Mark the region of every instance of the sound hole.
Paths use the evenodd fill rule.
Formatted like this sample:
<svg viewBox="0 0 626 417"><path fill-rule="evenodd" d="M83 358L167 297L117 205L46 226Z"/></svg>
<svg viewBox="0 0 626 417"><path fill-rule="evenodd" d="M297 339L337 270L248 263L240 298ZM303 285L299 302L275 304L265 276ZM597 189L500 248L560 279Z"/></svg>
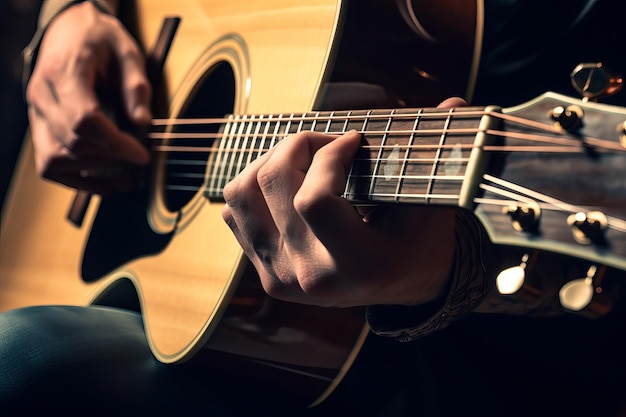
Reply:
<svg viewBox="0 0 626 417"><path fill-rule="evenodd" d="M175 151L170 151L164 161L166 170L164 195L166 207L173 212L177 211L193 198L202 186L207 172L207 162L216 143L216 134L221 130L221 124L193 123L189 124L178 124L172 130L175 134L169 145L180 149ZM228 64L223 62L212 67L198 83L191 94L190 99L179 118L186 119L219 118L233 112L235 96L235 81L232 69Z"/></svg>

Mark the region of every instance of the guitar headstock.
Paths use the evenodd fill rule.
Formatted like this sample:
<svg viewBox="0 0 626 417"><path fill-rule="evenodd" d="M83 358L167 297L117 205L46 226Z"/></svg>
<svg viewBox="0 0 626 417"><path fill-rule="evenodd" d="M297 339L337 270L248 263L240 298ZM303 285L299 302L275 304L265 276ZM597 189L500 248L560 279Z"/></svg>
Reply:
<svg viewBox="0 0 626 417"><path fill-rule="evenodd" d="M474 200L474 211L495 243L549 251L626 271L626 108L580 100L553 93L547 93L527 103L492 113L498 123L491 123L486 132L490 140L481 148L488 154L502 155L500 167L493 173L484 173L477 181L482 195Z"/></svg>

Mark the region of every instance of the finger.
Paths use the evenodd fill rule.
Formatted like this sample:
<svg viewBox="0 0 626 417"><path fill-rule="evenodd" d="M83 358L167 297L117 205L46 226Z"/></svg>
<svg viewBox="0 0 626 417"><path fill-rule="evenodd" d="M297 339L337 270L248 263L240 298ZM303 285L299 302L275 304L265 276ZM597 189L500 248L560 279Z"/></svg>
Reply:
<svg viewBox="0 0 626 417"><path fill-rule="evenodd" d="M121 88L122 100L125 106L126 113L131 121L138 125L147 125L150 121L152 117L150 109L152 90L151 86L147 77L144 58L138 46L124 28L116 21L113 23L119 26L119 30L114 31L113 50L119 64L122 83Z"/></svg>
<svg viewBox="0 0 626 417"><path fill-rule="evenodd" d="M150 160L150 155L148 151L139 141L139 140L128 133L121 131L102 111L97 111L91 114L86 115L75 129L76 135L84 140L72 148L73 153L80 155L100 155L104 158L125 162L137 165L146 165Z"/></svg>
<svg viewBox="0 0 626 417"><path fill-rule="evenodd" d="M231 229L248 257L253 260L257 258L271 266L270 258L276 250L276 246L269 246L273 242L278 242L280 234L270 213L256 179L258 170L269 157L270 152L250 164L236 177L224 187L223 194L226 204L222 211L223 218Z"/></svg>
<svg viewBox="0 0 626 417"><path fill-rule="evenodd" d="M307 174L294 201L297 211L306 224L331 253L350 251L355 238L367 240L373 238L365 224L350 202L343 198L346 181L346 174L349 170L352 159L360 144L360 135L355 131L351 131L328 144L317 152Z"/></svg>
<svg viewBox="0 0 626 417"><path fill-rule="evenodd" d="M303 132L286 138L279 146L275 148L272 156L259 170L257 177L260 189L276 225L287 245L292 246L306 246L308 242L306 238L308 234L306 225L295 210L293 199L300 188L311 163L313 156L318 149L332 141L335 137L320 133L312 132Z"/></svg>
<svg viewBox="0 0 626 417"><path fill-rule="evenodd" d="M440 108L445 108L464 107L468 105L468 104L465 100L459 97L450 97L441 102L437 107Z"/></svg>

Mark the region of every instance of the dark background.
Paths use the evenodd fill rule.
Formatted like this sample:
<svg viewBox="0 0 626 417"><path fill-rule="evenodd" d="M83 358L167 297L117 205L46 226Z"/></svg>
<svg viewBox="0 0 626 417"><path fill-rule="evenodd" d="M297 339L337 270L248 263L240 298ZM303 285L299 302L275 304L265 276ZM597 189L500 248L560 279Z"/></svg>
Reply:
<svg viewBox="0 0 626 417"><path fill-rule="evenodd" d="M3 2L0 14L0 40L0 124L3 128L0 151L0 207L2 207L15 163L27 127L26 109L24 104L21 83L22 66L21 51L31 38L34 33L41 0L10 0Z"/></svg>

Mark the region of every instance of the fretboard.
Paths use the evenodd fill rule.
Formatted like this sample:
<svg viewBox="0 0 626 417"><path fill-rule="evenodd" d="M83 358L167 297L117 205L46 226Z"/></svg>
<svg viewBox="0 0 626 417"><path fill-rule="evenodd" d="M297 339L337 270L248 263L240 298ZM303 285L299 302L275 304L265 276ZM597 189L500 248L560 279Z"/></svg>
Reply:
<svg viewBox="0 0 626 417"><path fill-rule="evenodd" d="M347 179L344 197L355 202L400 202L404 203L457 205L480 124L484 115L483 108L457 108L453 109L417 109L323 112L294 114L231 116L224 126L219 142L215 147L208 171L210 175L205 194L210 198L219 199L224 186L254 160L265 153L288 135L306 130L334 134L340 134L355 129L362 134L363 144L355 158Z"/></svg>

